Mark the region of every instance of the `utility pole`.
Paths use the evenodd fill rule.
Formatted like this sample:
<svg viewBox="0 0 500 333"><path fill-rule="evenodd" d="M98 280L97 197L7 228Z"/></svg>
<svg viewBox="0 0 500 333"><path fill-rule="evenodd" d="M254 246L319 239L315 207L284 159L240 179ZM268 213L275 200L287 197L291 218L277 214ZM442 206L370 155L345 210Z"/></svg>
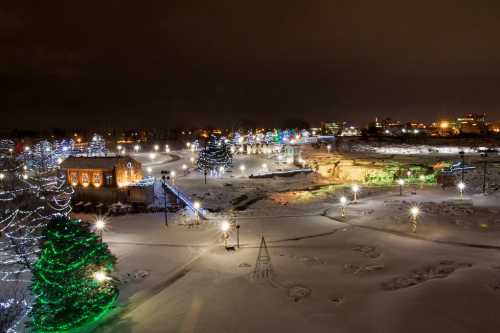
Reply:
<svg viewBox="0 0 500 333"><path fill-rule="evenodd" d="M164 203L165 223L165 226L168 227L168 217L167 200L167 193L166 178L164 174L162 177L162 182L163 180L162 186L164 193L164 198L165 196Z"/></svg>
<svg viewBox="0 0 500 333"><path fill-rule="evenodd" d="M483 195L486 194L486 184L487 166L487 159L488 155L487 152L483 152L481 153L481 157L483 157L484 161L483 179L483 185L482 187Z"/></svg>
<svg viewBox="0 0 500 333"><path fill-rule="evenodd" d="M464 179L465 163L465 155L464 151L460 151L459 154L461 158L462 162L461 169L462 167L461 174L461 182L464 183Z"/></svg>

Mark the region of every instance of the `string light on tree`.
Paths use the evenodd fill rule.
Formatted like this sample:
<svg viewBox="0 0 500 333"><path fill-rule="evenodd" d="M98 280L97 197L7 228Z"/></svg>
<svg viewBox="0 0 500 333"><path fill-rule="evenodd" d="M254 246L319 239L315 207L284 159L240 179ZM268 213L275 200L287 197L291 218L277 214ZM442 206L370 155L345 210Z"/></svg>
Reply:
<svg viewBox="0 0 500 333"><path fill-rule="evenodd" d="M107 245L99 240L97 236L90 231L89 225L78 220L71 220L65 217L58 217L50 221L44 234L44 241L40 257L34 265L32 289L36 297L30 316L33 327L38 331L61 331L73 329L98 318L111 309L115 304L118 294L118 290L114 282L109 276L113 269L116 259L109 251ZM72 242L66 242L69 238Z"/></svg>

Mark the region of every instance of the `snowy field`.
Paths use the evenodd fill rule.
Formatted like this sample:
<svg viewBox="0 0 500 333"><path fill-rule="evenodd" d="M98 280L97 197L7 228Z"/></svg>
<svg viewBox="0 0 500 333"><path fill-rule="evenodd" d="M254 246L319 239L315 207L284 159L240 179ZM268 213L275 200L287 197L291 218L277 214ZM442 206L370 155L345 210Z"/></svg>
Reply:
<svg viewBox="0 0 500 333"><path fill-rule="evenodd" d="M120 309L99 328L98 332L425 332L496 332L500 322L497 312L500 305L500 199L498 195L466 195L461 201L454 189L444 190L436 186L406 189L401 197L397 187L362 188L358 202L347 205L345 218L340 215L339 196L345 195L352 199L351 193L345 188L322 183L313 175L277 179L253 180L239 173L238 165L244 162L248 173L271 161L265 158L244 156L234 159L235 171L220 178L209 178L207 185L196 171L180 175L175 181L177 185L212 211L209 220L196 227L188 226L195 217L187 211L169 215L169 227L165 226L163 213L128 215L110 218L103 237L118 258L116 277L121 283ZM261 235L265 236L271 259L272 273L269 279L257 279L252 276L256 263ZM240 227L240 248L230 252L224 249L220 221L233 218ZM190 152L176 152L177 159L155 165L154 176L166 168L178 170L184 163L189 163ZM411 233L409 209L415 205L420 208L416 233ZM229 244L236 245L236 232L231 229Z"/></svg>

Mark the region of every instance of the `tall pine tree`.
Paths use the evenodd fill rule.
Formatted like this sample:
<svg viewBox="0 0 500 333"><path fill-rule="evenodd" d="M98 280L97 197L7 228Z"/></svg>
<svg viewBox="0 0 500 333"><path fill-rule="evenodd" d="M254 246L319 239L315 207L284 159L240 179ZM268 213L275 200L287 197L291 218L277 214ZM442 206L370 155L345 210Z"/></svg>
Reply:
<svg viewBox="0 0 500 333"><path fill-rule="evenodd" d="M32 324L36 331L49 332L72 329L98 318L114 305L118 294L118 290L115 284L108 275L113 269L116 259L110 252L106 244L101 242L97 236L91 232L88 224L77 220L71 220L66 217L60 216L50 221L44 233L44 240L42 244L42 252L34 267L32 290L36 296L36 300L31 312Z"/></svg>
<svg viewBox="0 0 500 333"><path fill-rule="evenodd" d="M218 172L220 167L229 168L232 164L232 156L229 145L224 142L226 141L218 140L215 136L211 136L206 147L199 151L199 157L197 162L197 166L200 171L214 171Z"/></svg>

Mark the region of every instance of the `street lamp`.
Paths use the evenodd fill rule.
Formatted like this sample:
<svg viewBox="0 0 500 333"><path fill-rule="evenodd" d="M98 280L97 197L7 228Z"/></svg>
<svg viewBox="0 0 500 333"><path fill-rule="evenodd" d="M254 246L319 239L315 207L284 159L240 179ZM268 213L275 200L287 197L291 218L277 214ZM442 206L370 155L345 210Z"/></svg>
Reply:
<svg viewBox="0 0 500 333"><path fill-rule="evenodd" d="M405 182L404 179L398 179L397 183L399 184L400 194L401 197L403 193L403 186Z"/></svg>
<svg viewBox="0 0 500 333"><path fill-rule="evenodd" d="M158 151L159 149L159 145L155 144L157 145L153 145L155 146L153 147L155 151Z"/></svg>
<svg viewBox="0 0 500 333"><path fill-rule="evenodd" d="M327 146L328 153L330 153L331 149L331 145L329 143Z"/></svg>
<svg viewBox="0 0 500 333"><path fill-rule="evenodd" d="M152 172L152 167L147 167L147 171L150 176Z"/></svg>
<svg viewBox="0 0 500 333"><path fill-rule="evenodd" d="M263 163L262 166L263 171L266 172L268 169L268 167L266 163Z"/></svg>
<svg viewBox="0 0 500 333"><path fill-rule="evenodd" d="M194 211L195 211L196 219L196 224L200 224L199 221L199 210L201 206L201 204L197 201L195 201L193 205Z"/></svg>
<svg viewBox="0 0 500 333"><path fill-rule="evenodd" d="M425 175L423 175L423 174L419 176L419 179L421 183L421 189L423 189L423 185L425 181L426 178Z"/></svg>
<svg viewBox="0 0 500 333"><path fill-rule="evenodd" d="M187 170L187 168L188 168L186 164L182 164L182 168L181 166L182 170Z"/></svg>
<svg viewBox="0 0 500 333"><path fill-rule="evenodd" d="M221 176L223 175L225 170L224 166L220 166L219 169L219 176L223 177Z"/></svg>
<svg viewBox="0 0 500 333"><path fill-rule="evenodd" d="M187 142L186 145L187 148L190 148L191 144L190 142Z"/></svg>
<svg viewBox="0 0 500 333"><path fill-rule="evenodd" d="M225 248L227 248L227 242L229 238L229 232L230 226L229 222L225 221L223 221L220 226L223 233L224 245Z"/></svg>
<svg viewBox="0 0 500 333"><path fill-rule="evenodd" d="M459 182L457 186L459 190L460 194L460 199L463 199L463 193L466 186L465 185L463 182Z"/></svg>
<svg viewBox="0 0 500 333"><path fill-rule="evenodd" d="M195 158L194 157L190 157L190 161L193 165L195 161Z"/></svg>
<svg viewBox="0 0 500 333"><path fill-rule="evenodd" d="M101 241L102 243L102 239L103 231L106 225L105 221L101 218L98 218L95 223L95 228L97 231Z"/></svg>
<svg viewBox="0 0 500 333"><path fill-rule="evenodd" d="M419 209L417 206L413 206L410 210L411 219L410 222L411 230L414 234L416 232L417 224L417 217L419 213Z"/></svg>
<svg viewBox="0 0 500 333"><path fill-rule="evenodd" d="M357 193L358 193L360 189L359 185L355 184L352 185L352 189L354 196L354 202L357 202Z"/></svg>
<svg viewBox="0 0 500 333"><path fill-rule="evenodd" d="M173 169L171 172L170 170L170 176L172 180L172 185L175 185L175 179L176 173Z"/></svg>
<svg viewBox="0 0 500 333"><path fill-rule="evenodd" d="M134 151L137 153L140 149L140 146L139 145L135 145L134 147Z"/></svg>
<svg viewBox="0 0 500 333"><path fill-rule="evenodd" d="M5 177L6 176L2 173L0 173L0 180L3 180Z"/></svg>
<svg viewBox="0 0 500 333"><path fill-rule="evenodd" d="M483 194L484 196L486 193L486 185L487 167L487 159L488 155L487 152L482 152L481 154L481 158L482 156L484 162L483 177L483 184L482 188Z"/></svg>
<svg viewBox="0 0 500 333"><path fill-rule="evenodd" d="M243 163L240 167L240 172L241 170L242 175L244 175L245 171L246 168L244 164Z"/></svg>
<svg viewBox="0 0 500 333"><path fill-rule="evenodd" d="M347 200L345 196L343 196L340 198L341 208L341 216L344 217L345 217L345 207L347 203Z"/></svg>
<svg viewBox="0 0 500 333"><path fill-rule="evenodd" d="M98 271L93 274L94 279L99 283L102 283L108 280L111 280L111 278L107 276L105 272L103 271Z"/></svg>
<svg viewBox="0 0 500 333"><path fill-rule="evenodd" d="M153 160L156 158L156 153L150 153L149 156L150 159Z"/></svg>

